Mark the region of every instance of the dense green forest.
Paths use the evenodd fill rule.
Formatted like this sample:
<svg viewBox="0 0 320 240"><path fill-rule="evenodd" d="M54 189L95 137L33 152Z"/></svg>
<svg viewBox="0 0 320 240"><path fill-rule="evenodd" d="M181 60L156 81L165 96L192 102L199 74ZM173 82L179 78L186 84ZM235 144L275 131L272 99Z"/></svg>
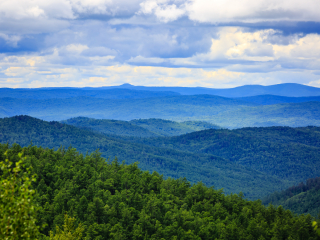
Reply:
<svg viewBox="0 0 320 240"><path fill-rule="evenodd" d="M305 183L301 182L299 185L291 187L287 189L280 192L276 192L262 199L263 204L267 205L271 203L275 205L282 205L284 208L289 209L294 212L300 214L310 213L312 215L316 217L320 214L320 177L309 179Z"/></svg>
<svg viewBox="0 0 320 240"><path fill-rule="evenodd" d="M146 139L137 139L134 141L139 141L152 146L175 149L183 151L187 151L198 154L210 154L228 159L237 164L257 170L282 179L301 182L311 177L315 177L320 176L320 158L319 154L320 150L320 127L314 127L293 128L287 127L261 127L259 128L246 128L230 130L226 129L212 129L195 132L184 135L168 138Z"/></svg>
<svg viewBox="0 0 320 240"><path fill-rule="evenodd" d="M0 144L0 162L7 164L6 159L13 163L9 168L13 167L22 159L23 168L31 170L30 175L35 174L36 181L31 184L36 193L33 198L29 198L30 202L36 209L36 222L39 227L42 239L47 239L51 230L51 239L62 232L56 232L56 225L62 228L66 214L75 218L75 226L83 230L83 239L253 239L271 239L308 239L313 240L320 239L312 227L313 218L309 215L295 215L291 212L280 207L269 206L265 208L260 201L249 201L244 199L242 195L225 195L219 190L205 186L201 183L192 185L185 179L167 179L155 172L151 173L141 171L136 164L127 165L121 164L116 160L110 162L103 159L97 151L90 154L81 154L72 148L60 148L56 151L35 146L22 148L18 145ZM0 172L2 181L4 168Z"/></svg>
<svg viewBox="0 0 320 240"><path fill-rule="evenodd" d="M149 130L128 122L109 120L99 120L84 118L69 119L83 124L83 128L89 123L93 126L97 124L98 128L93 131L89 129L79 128L57 122L48 122L26 116L16 116L16 117L0 119L0 143L17 143L23 146L33 145L57 149L62 146L73 146L83 154L99 149L103 157L111 159L117 156L120 162L125 161L128 165L139 161L139 166L142 170L157 171L166 178L170 177L175 178L185 177L192 183L202 182L208 187L213 186L217 189L223 188L224 193L236 193L243 192L245 198L252 199L262 198L273 192L282 190L306 180L311 177L319 177L319 167L320 128L316 127L293 128L287 127L249 128L231 130L225 129L210 129L172 137L143 137L141 130L148 132ZM311 189L307 192L301 193L289 200L285 197L271 198L273 203L277 205L282 205L298 213L308 212L315 216L317 211L317 205L311 206L318 196L317 189ZM171 132L172 122L158 119L142 119L133 121L153 128ZM133 135L130 137L98 133L100 127L106 132L110 131L107 126L111 128L114 134L119 134L125 129ZM304 204L295 206L299 198Z"/></svg>
<svg viewBox="0 0 320 240"><path fill-rule="evenodd" d="M57 122L47 122L26 116L16 116L16 117L0 119L0 143L17 143L23 146L27 146L31 144L38 146L53 148L57 149L61 146L74 147L83 154L99 149L103 157L113 159L116 155L120 162L124 161L129 164L136 162L140 162L139 167L144 170L156 171L165 176L174 178L185 177L193 183L201 181L208 186L214 186L219 189L224 187L224 192L229 193L239 193L241 190L247 198L256 199L263 196L278 190L284 189L296 183L297 182L279 178L236 164L229 160L209 154L194 153L167 148L155 147L123 140L91 131L64 124ZM141 138L133 138L137 141Z"/></svg>
<svg viewBox="0 0 320 240"><path fill-rule="evenodd" d="M287 127L247 128L231 130L225 129L210 129L172 137L145 138L139 137L125 137L103 134L86 129L82 129L57 122L47 122L26 116L16 116L18 117L0 119L0 143L17 143L27 147L31 142L38 146L53 148L57 149L61 146L72 146L78 149L81 153L92 152L99 148L103 157L112 159L116 156L127 163L140 162L140 167L144 170L157 171L167 177L179 178L183 176L193 183L201 181L206 185L224 189L226 193L238 193L242 191L247 198L254 199L259 198L278 190L282 190L309 178L320 176L319 150L320 146L320 132L318 127L291 128ZM131 133L135 133L135 128L139 126L134 126Z"/></svg>
<svg viewBox="0 0 320 240"><path fill-rule="evenodd" d="M196 131L213 128L219 128L218 126L206 122L196 121L176 122L167 120L159 119L139 119L128 121L113 120L103 119L95 119L83 117L77 117L62 121L60 122L82 128L92 129L98 132L114 135L126 136L141 137L150 137L169 136L173 136L180 135Z"/></svg>

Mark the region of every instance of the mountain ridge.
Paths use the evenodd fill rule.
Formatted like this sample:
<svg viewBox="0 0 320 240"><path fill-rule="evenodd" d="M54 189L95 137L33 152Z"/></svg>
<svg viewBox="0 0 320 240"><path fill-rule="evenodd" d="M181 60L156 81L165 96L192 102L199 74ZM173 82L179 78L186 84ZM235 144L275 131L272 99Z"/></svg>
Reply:
<svg viewBox="0 0 320 240"><path fill-rule="evenodd" d="M226 97L244 97L260 95L268 94L292 97L320 96L320 88L313 87L305 85L294 83L283 83L281 84L271 85L267 86L259 85L246 85L232 88L220 89L215 88L195 87L153 87L139 86L135 86L128 84L124 84L116 87L140 90L163 91L172 91L177 92L183 95L208 94L212 95L216 95ZM106 88L114 88L112 87L103 87Z"/></svg>
<svg viewBox="0 0 320 240"><path fill-rule="evenodd" d="M14 91L20 94L20 98L29 98L22 94L29 96L32 92L38 94L37 98L44 98L43 94L45 93L48 95L53 94L53 97L59 97L59 95L66 95L69 90L69 96L93 96L107 98L101 93L109 94L109 98L143 98L143 94L146 97L169 95L193 95L206 94L232 98L247 97L261 95L274 95L290 97L301 97L320 96L320 88L294 83L285 83L265 86L261 85L246 85L230 88L218 88L196 87L180 87L160 86L156 87L152 86L135 86L128 83L117 86L87 87L80 88L72 87L61 87L53 88L55 87L43 88L18 88L14 89L10 88L0 88L0 94L4 96L13 97L17 98L17 96L12 96ZM122 93L125 97L121 96Z"/></svg>
<svg viewBox="0 0 320 240"><path fill-rule="evenodd" d="M63 146L67 147L71 146L75 148L83 154L99 149L103 157L112 159L116 156L120 162L124 160L129 164L136 162L140 162L139 167L144 170L156 171L165 176L176 178L185 177L190 181L194 183L201 181L208 186L214 185L217 188L224 188L226 193L237 193L241 191L250 199L254 199L258 197L292 185L295 182L282 180L277 178L243 166L238 165L227 159L207 154L196 154L184 151L154 147L146 145L142 143L133 143L94 132L82 129L69 125L54 121L48 122L28 116L16 116L16 117L0 119L0 143L6 144L7 143L11 144L16 143L22 146L29 146L32 140L32 144L46 148L53 148L57 149ZM259 188L259 184L265 185L263 189Z"/></svg>
<svg viewBox="0 0 320 240"><path fill-rule="evenodd" d="M313 125L320 126L320 102L316 101L311 102L293 103L287 103L268 105L262 105L235 99L210 95L183 95L179 96L174 96L157 98L139 99L108 99L88 97L84 96L69 98L47 99L28 99L0 98L0 116L5 117L9 117L17 115L28 115L46 120L52 120L59 121L75 117L81 116L98 119L108 119L129 121L135 119L142 119L159 118L178 122L189 121L204 121L225 128L257 127L262 126L289 126L293 127Z"/></svg>

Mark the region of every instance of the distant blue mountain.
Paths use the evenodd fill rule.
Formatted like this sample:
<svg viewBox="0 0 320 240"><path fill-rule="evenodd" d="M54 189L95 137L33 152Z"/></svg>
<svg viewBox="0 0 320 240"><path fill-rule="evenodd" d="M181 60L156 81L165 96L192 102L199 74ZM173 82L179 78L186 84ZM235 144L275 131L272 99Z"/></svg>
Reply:
<svg viewBox="0 0 320 240"><path fill-rule="evenodd" d="M102 119L125 120L157 118L176 121L205 121L226 128L232 128L270 126L290 126L294 127L311 125L316 126L320 126L320 102L316 101L299 103L287 103L268 105L261 105L232 98L228 98L210 95L184 95L178 96L142 99L106 99L90 97L81 97L49 99L32 99L0 98L0 117L8 117L18 115L27 115L47 120L62 120L82 116L91 118Z"/></svg>
<svg viewBox="0 0 320 240"><path fill-rule="evenodd" d="M313 87L294 83L286 83L280 84L267 86L255 85L246 85L238 87L226 89L220 89L197 87L155 87L135 86L128 84L124 84L119 86L113 87L102 87L105 88L122 88L136 90L163 91L170 91L179 93L183 95L187 95L206 94L215 95L234 98L239 97L244 97L262 95L275 95L291 97L299 97L316 96L320 96L320 88Z"/></svg>
<svg viewBox="0 0 320 240"><path fill-rule="evenodd" d="M316 101L320 102L320 96L300 97L288 97L272 95L259 95L257 96L243 97L239 98L235 98L235 99L253 103L261 105L268 105L284 103L298 103L307 102Z"/></svg>
<svg viewBox="0 0 320 240"><path fill-rule="evenodd" d="M83 97L81 96L89 97L109 99L129 99L150 98L157 97L176 96L180 95L179 93L170 91L163 91L159 92L142 90L137 90L122 88L73 88L68 87L64 88L20 88L16 89L6 88L0 88L0 95L2 98L6 97L24 99L45 99L60 98Z"/></svg>
<svg viewBox="0 0 320 240"><path fill-rule="evenodd" d="M320 96L320 88L312 87L304 85L292 83L281 84L268 86L254 85L247 85L234 88L224 89L219 89L199 87L157 87L135 86L129 84L125 84L118 86L111 86L92 88L93 87L77 88L66 87L64 88L34 88L30 89L26 88L15 89L7 88L0 88L0 97L41 99L60 98L80 97L80 96L111 99L130 99L147 98L173 96L184 95L199 95L201 94L214 95L231 98L235 98L248 97L260 95L276 95L286 97L301 97ZM293 101L293 99L281 100L272 100L276 103L295 102L306 101L304 100L297 100ZM253 101L252 99L248 99L248 101Z"/></svg>

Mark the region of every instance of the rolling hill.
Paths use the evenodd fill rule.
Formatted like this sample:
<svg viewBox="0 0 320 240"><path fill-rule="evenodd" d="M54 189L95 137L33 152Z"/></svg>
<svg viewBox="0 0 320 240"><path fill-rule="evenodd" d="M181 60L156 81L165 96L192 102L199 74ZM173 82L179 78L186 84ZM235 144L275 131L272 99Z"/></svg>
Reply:
<svg viewBox="0 0 320 240"><path fill-rule="evenodd" d="M60 121L63 123L77 127L86 129L90 129L98 132L107 134L112 135L126 136L139 137L155 137L160 135L150 131L148 129L129 123L131 122L116 120L101 119L97 119L82 117L78 117Z"/></svg>
<svg viewBox="0 0 320 240"><path fill-rule="evenodd" d="M201 130L213 128L219 128L218 126L205 122L196 121L180 122L176 122L167 120L159 119L142 119L132 120L128 122L127 121L113 120L101 119L97 119L82 117L78 117L61 121L61 122L78 127L83 128L87 128L101 133L105 133L111 135L127 136L136 137L151 137L170 136L174 136L188 133Z"/></svg>
<svg viewBox="0 0 320 240"><path fill-rule="evenodd" d="M276 192L262 199L262 203L266 205L271 204L278 206L282 206L286 209L288 209L298 214L310 214L315 217L319 217L320 211L320 177L309 179L304 183L302 181L298 186L293 186L287 189L280 192Z"/></svg>
<svg viewBox="0 0 320 240"><path fill-rule="evenodd" d="M228 159L237 164L274 176L281 179L299 182L304 181L309 178L320 176L320 127L314 127L295 128L285 127L262 127L260 128L245 128L232 130L224 129L213 129L190 133L188 134L169 138L147 139L140 139L143 143L152 146L164 148L168 148L200 154L208 154L217 156Z"/></svg>
<svg viewBox="0 0 320 240"><path fill-rule="evenodd" d="M226 111L221 112L215 115L196 117L190 117L189 120L196 120L194 119L205 121L216 124L222 127L228 128L257 127L280 126L300 127L307 126L320 126L320 102L315 101L313 102L292 103L258 106L245 106Z"/></svg>
<svg viewBox="0 0 320 240"><path fill-rule="evenodd" d="M320 102L320 96L302 97L289 97L273 95L259 95L257 96L246 97L236 98L236 99L261 105L269 105L285 103L298 103L307 102L316 101Z"/></svg>
<svg viewBox="0 0 320 240"><path fill-rule="evenodd" d="M162 148L150 146L144 144L134 143L109 137L95 132L56 122L48 122L27 116L16 116L16 117L0 119L0 143L17 143L23 146L28 146L32 144L46 148L74 147L83 154L99 149L103 157L113 159L116 155L120 162L125 160L128 164L136 162L140 162L139 167L144 170L157 171L167 177L171 177L176 178L185 177L193 183L201 181L208 186L214 185L217 188L224 188L225 193L239 193L241 190L247 198L254 199L284 188L294 184L295 182L280 179L237 164L227 159L208 154L194 153L166 148Z"/></svg>
<svg viewBox="0 0 320 240"><path fill-rule="evenodd" d="M64 120L69 118L81 116L102 119L128 120L137 119L156 118L169 119L173 118L177 120L195 116L201 116L210 114L213 115L223 111L230 110L242 106L254 106L254 104L232 99L208 95L197 95L193 96L183 96L141 99L106 99L87 97L61 98L59 99L27 99L5 98L0 98L0 106L8 112L8 117L16 115L28 115L40 118L46 120Z"/></svg>
<svg viewBox="0 0 320 240"><path fill-rule="evenodd" d="M313 125L320 126L320 102L315 101L313 102L291 103L268 105L260 105L240 100L208 95L195 95L187 96L181 96L141 99L107 99L87 97L82 97L51 99L28 99L0 98L0 104L1 110L0 114L4 117L9 117L17 115L28 115L45 120L54 120L58 121L81 116L99 119L109 119L129 121L135 119L161 118L162 119L181 122L186 121L203 121L226 128L237 128L255 126L289 126L293 127Z"/></svg>

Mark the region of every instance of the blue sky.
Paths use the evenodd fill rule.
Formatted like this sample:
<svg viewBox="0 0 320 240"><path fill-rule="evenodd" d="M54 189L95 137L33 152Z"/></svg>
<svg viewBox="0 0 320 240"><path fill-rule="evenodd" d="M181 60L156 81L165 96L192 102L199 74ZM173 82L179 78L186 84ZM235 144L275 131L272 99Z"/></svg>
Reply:
<svg viewBox="0 0 320 240"><path fill-rule="evenodd" d="M269 85L290 82L320 87L320 0L314 0L141 0L1 0L0 5L0 87L60 87L109 86L130 83L134 85L157 86L199 86L217 88L225 88L251 84Z"/></svg>

